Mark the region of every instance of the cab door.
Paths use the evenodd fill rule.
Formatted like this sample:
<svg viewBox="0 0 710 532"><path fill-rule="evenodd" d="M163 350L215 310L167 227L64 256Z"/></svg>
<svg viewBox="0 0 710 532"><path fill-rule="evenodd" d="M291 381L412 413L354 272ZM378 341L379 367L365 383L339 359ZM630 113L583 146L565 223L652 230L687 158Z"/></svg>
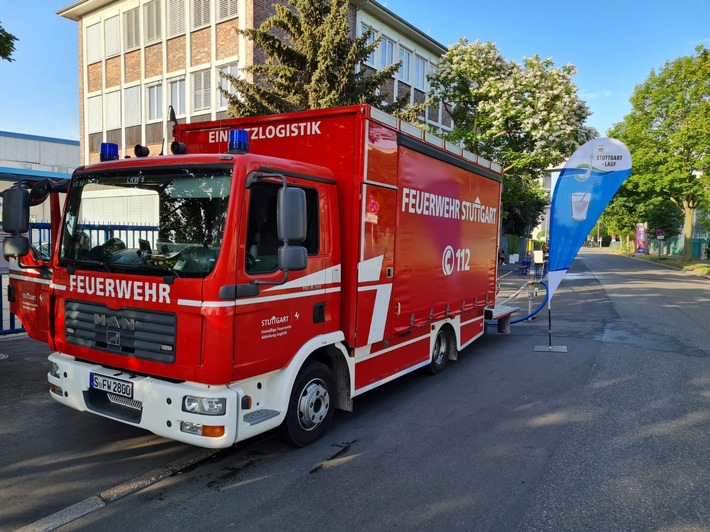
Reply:
<svg viewBox="0 0 710 532"><path fill-rule="evenodd" d="M308 252L308 268L303 271L289 271L288 276L278 268L278 250L282 243L278 239L276 219L276 196L281 184L268 180L251 184L244 195L242 210L246 215L246 224L240 231L240 239L245 244L239 246L240 254L237 281L239 286L255 288L254 293L244 295L236 299L236 327L235 380L284 368L302 345L325 332L333 324L334 310L325 297L328 281L328 250L321 237L325 217L320 208L323 191L321 186L304 179L289 179L289 186L297 186L305 190L307 207L307 239L302 244Z"/></svg>

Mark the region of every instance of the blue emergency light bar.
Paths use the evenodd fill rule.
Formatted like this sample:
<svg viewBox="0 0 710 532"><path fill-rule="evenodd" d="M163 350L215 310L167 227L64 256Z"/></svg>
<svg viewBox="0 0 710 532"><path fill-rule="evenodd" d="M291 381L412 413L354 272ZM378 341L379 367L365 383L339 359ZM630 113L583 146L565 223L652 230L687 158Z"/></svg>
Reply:
<svg viewBox="0 0 710 532"><path fill-rule="evenodd" d="M248 153L249 149L249 145L248 130L233 129L229 131L229 139L227 152L233 154Z"/></svg>
<svg viewBox="0 0 710 532"><path fill-rule="evenodd" d="M114 143L101 143L100 152L100 162L115 160L119 159L118 148L118 144Z"/></svg>

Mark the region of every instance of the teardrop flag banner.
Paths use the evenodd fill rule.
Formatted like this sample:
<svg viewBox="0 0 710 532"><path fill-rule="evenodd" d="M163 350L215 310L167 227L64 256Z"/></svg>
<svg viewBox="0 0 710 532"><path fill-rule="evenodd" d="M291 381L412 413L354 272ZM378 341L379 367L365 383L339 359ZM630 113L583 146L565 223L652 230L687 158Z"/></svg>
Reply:
<svg viewBox="0 0 710 532"><path fill-rule="evenodd" d="M609 202L621 185L630 174L632 162L629 150L622 142L611 138L597 138L586 143L577 149L567 162L558 177L552 197L549 247L548 308L554 293L579 250Z"/></svg>

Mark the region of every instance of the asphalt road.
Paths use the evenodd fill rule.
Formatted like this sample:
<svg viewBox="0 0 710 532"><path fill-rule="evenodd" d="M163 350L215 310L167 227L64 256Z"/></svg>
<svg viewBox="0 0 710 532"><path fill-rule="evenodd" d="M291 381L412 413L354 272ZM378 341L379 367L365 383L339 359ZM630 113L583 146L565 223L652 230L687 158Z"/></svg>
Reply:
<svg viewBox="0 0 710 532"><path fill-rule="evenodd" d="M355 413L337 413L333 428L323 439L304 449L292 449L271 433L218 453L146 487L107 502L96 495L144 473L171 470L160 465L195 459L194 450L106 420L68 410L47 398L43 346L24 339L25 352L0 363L0 529L50 529L51 520L37 521L72 504L98 502L96 510L63 526L59 530L192 529L309 530L315 527L333 530L710 530L710 448L706 442L710 421L710 280L637 260L616 256L597 249L583 249L552 300L552 345L568 347L566 353L534 350L549 343L546 310L535 320L512 325L511 335L488 334L471 346L438 377L414 373L355 399Z"/></svg>

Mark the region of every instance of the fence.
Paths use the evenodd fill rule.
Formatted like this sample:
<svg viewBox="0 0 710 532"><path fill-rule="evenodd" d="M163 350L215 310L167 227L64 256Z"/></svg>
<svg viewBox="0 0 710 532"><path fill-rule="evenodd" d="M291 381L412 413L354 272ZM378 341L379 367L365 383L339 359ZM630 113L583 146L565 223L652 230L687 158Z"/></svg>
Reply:
<svg viewBox="0 0 710 532"><path fill-rule="evenodd" d="M661 244L661 250L663 255L683 255L684 247L684 238L681 236L677 236L661 241L653 239L649 245L649 254L658 254L658 245ZM710 245L710 238L692 238L690 243L691 249L691 260L702 260L707 258L705 251Z"/></svg>
<svg viewBox="0 0 710 532"><path fill-rule="evenodd" d="M139 248L139 239L144 239L154 243L157 239L157 226L136 225L80 224L79 228L88 235L92 246L98 245L109 238L116 237L124 241L128 248ZM7 273L0 272L0 284L2 288L2 303L0 307L0 335L24 332L21 322L9 309L9 303L7 297L9 278ZM41 222L30 223L28 235L31 245L42 255L49 257L51 253L51 229L49 223Z"/></svg>

